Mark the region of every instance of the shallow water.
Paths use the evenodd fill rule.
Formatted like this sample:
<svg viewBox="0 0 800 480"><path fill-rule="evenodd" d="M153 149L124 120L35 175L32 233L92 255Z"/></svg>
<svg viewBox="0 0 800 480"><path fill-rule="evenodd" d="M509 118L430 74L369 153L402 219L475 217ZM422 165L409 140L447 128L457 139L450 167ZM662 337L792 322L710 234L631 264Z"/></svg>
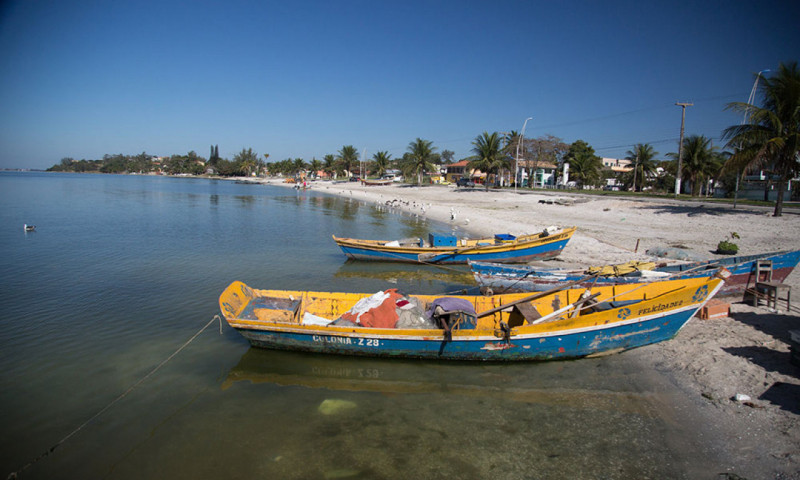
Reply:
<svg viewBox="0 0 800 480"><path fill-rule="evenodd" d="M416 293L441 293L473 288L467 270L395 264L347 262L329 235L392 239L448 230L448 226L382 209L355 198L336 198L316 191L190 178L28 173L0 173L0 246L0 318L4 327L0 333L0 467L4 476L58 446L24 470L19 478L462 478L696 478L698 472L715 472L717 461L702 448L702 432L675 412L685 401L659 376L643 369L627 354L578 361L506 365L441 363L321 356L253 349L230 327L213 324L164 366L90 422L79 428L181 347L217 313L217 296L234 279L262 288L375 292L390 287ZM342 407L332 415L321 412L321 405ZM23 232L24 223L38 225L34 233Z"/></svg>

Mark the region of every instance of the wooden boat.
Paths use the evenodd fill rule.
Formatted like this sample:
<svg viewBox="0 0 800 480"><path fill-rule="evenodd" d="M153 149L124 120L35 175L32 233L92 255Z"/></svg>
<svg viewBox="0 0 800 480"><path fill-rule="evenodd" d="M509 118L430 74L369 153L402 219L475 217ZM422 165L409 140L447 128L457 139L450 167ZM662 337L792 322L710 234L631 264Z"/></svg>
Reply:
<svg viewBox="0 0 800 480"><path fill-rule="evenodd" d="M497 262L524 262L549 259L559 255L574 233L576 227L561 229L548 229L540 233L515 237L511 235L502 234L486 239L460 239L454 236L431 233L427 242L418 238L391 241L383 240L368 240L345 238L333 236L334 240L349 258L360 260L392 261L422 263L465 263L469 260L479 260Z"/></svg>
<svg viewBox="0 0 800 480"><path fill-rule="evenodd" d="M220 295L219 306L225 319L256 347L335 354L456 360L544 360L582 357L620 351L669 339L720 289L725 270L721 268L719 276L649 283L595 287L590 290L562 289L543 293L448 297L421 295L390 299L400 309L403 302L418 303L439 323L418 328L365 327L364 317L359 317L360 324L342 324L340 318L352 315L359 303L384 292L369 294L264 290L253 289L241 282L235 281ZM444 302L461 303L461 308L442 310L433 307ZM384 302L376 311L389 312ZM390 312L396 312L394 305L389 304Z"/></svg>
<svg viewBox="0 0 800 480"><path fill-rule="evenodd" d="M382 186L391 185L394 181L390 179L363 179L362 177L361 181L362 185L369 186Z"/></svg>
<svg viewBox="0 0 800 480"><path fill-rule="evenodd" d="M726 257L709 261L657 266L651 270L635 271L622 275L599 276L586 281L575 284L575 288L585 288L589 285L600 285L634 283L661 281L667 279L684 279L711 276L722 266L732 273L716 296L725 297L742 295L746 287L755 283L756 262L760 260L770 260L773 266L773 281L783 282L800 261L800 250L793 250L745 256ZM544 291L571 283L587 276L586 271L539 268L476 262L469 262L474 277L484 292L521 292Z"/></svg>

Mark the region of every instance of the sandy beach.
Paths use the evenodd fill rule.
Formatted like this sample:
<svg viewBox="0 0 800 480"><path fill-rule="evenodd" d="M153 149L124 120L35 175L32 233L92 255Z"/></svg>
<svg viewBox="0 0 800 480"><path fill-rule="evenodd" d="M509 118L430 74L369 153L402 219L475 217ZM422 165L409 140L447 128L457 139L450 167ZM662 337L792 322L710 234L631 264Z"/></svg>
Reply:
<svg viewBox="0 0 800 480"><path fill-rule="evenodd" d="M625 199L553 192L505 191L457 188L453 186L364 186L357 183L310 182L309 189L381 205L391 202L400 210L450 224L452 228L468 236L510 233L515 235L540 231L549 226L578 226L578 231L557 260L546 262L549 267L587 266L653 258L645 251L661 247L677 247L703 258L714 259L717 243L736 231L740 238L735 240L742 255L800 248L800 212L785 209L783 217L773 217L771 208L718 205L707 202L676 202L668 200ZM626 352L634 360L663 374L693 402L690 415L696 415L711 426L714 438L709 438L709 449L731 464L719 472L709 472L708 478L800 478L800 368L789 363L789 330L800 330L799 305L787 312L784 301L777 311L740 302L731 304L731 316L706 320L694 319L672 340ZM796 270L787 280L795 292L800 291L800 274ZM735 401L736 394L749 395L751 402ZM277 179L265 182L290 186Z"/></svg>

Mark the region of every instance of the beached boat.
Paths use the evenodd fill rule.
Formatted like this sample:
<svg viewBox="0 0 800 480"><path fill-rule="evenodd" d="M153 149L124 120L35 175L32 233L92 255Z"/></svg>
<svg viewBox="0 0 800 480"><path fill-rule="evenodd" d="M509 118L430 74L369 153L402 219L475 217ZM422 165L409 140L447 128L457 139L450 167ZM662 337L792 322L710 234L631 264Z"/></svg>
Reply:
<svg viewBox="0 0 800 480"><path fill-rule="evenodd" d="M391 179L365 179L361 178L361 183L366 186L382 186L391 185L394 181Z"/></svg>
<svg viewBox="0 0 800 480"><path fill-rule="evenodd" d="M708 261L656 266L650 270L633 269L625 274L617 275L611 270L609 275L602 275L574 284L574 288L585 288L590 285L600 285L634 283L661 281L667 279L684 279L711 276L722 266L732 273L716 296L726 297L743 295L745 288L755 284L756 262L760 260L768 260L772 262L772 280L778 282L783 282L800 261L800 250L794 250L744 256L726 257ZM568 270L506 265L493 263L469 262L474 278L485 293L489 290L495 293L544 291L571 283L587 276L587 270Z"/></svg>
<svg viewBox="0 0 800 480"><path fill-rule="evenodd" d="M369 240L346 238L333 236L334 240L349 258L360 260L392 261L422 263L465 263L469 260L475 261L508 262L524 262L549 259L558 256L576 231L575 227L560 229L551 227L540 233L515 237L507 234L499 234L487 239L460 239L455 236L430 233L427 243L424 239L416 238L390 241L384 240Z"/></svg>
<svg viewBox="0 0 800 480"><path fill-rule="evenodd" d="M544 360L583 357L620 351L672 338L721 287L725 270L721 269L718 276L650 283L595 287L590 290L565 289L534 294L513 294L489 296L461 296L403 295L391 290L369 294L267 290L256 290L237 280L220 295L219 306L225 319L256 347L349 355L458 360Z"/></svg>

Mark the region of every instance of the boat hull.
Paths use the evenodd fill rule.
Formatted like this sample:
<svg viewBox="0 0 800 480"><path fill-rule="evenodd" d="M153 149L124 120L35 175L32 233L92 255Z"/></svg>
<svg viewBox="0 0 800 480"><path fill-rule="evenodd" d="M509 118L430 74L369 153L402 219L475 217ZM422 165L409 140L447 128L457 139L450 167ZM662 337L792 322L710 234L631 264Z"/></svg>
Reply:
<svg viewBox="0 0 800 480"><path fill-rule="evenodd" d="M692 317L698 308L690 308L665 315L654 315L634 322L559 335L538 335L516 336L506 342L495 337L489 337L446 342L441 339L422 336L403 338L387 338L383 336L350 336L303 332L264 331L252 329L237 329L255 347L331 354L422 359L500 361L538 361L577 358L605 353L622 351L671 339Z"/></svg>
<svg viewBox="0 0 800 480"><path fill-rule="evenodd" d="M362 185L369 186L385 186L390 185L394 182L393 181L388 179L384 180L371 180L361 179L361 181Z"/></svg>
<svg viewBox="0 0 800 480"><path fill-rule="evenodd" d="M331 354L382 357L451 360L509 361L568 359L616 352L671 339L722 286L722 280L716 277L667 282L657 285L641 285L597 287L593 290L608 307L575 312L583 291L566 290L541 296L530 303L530 295L460 296L474 304L478 316L475 328L457 329L447 336L442 329L404 329L333 325L309 325L302 323L305 314L324 315L330 320L337 318L358 301L370 295L317 292L291 292L254 290L239 282L233 282L220 297L220 308L228 323L235 328L255 347ZM541 311L539 317L514 317L514 305L523 303ZM414 296L424 304L439 297Z"/></svg>
<svg viewBox="0 0 800 480"><path fill-rule="evenodd" d="M365 261L384 261L418 263L463 264L469 261L479 261L503 263L516 263L550 259L559 255L574 234L575 228L570 228L556 234L524 241L496 244L466 248L456 246L448 247L390 246L381 241L366 241L334 237L334 241L338 244L348 258Z"/></svg>
<svg viewBox="0 0 800 480"><path fill-rule="evenodd" d="M588 277L584 272L566 271L554 269L544 269L536 270L528 267L497 265L486 263L471 263L474 278L484 291L491 290L496 293L501 292L526 292L545 291L571 284L576 288L585 288L595 285L630 284L667 279L686 279L708 277L714 274L719 266L723 266L730 272L730 276L717 294L717 297L729 297L742 295L747 286L755 284L755 264L757 260L771 260L773 264L773 281L783 282L793 270L800 259L800 250L739 257L732 257L706 262L700 262L657 268L653 271L667 273L668 277L647 279L637 276L603 277Z"/></svg>

